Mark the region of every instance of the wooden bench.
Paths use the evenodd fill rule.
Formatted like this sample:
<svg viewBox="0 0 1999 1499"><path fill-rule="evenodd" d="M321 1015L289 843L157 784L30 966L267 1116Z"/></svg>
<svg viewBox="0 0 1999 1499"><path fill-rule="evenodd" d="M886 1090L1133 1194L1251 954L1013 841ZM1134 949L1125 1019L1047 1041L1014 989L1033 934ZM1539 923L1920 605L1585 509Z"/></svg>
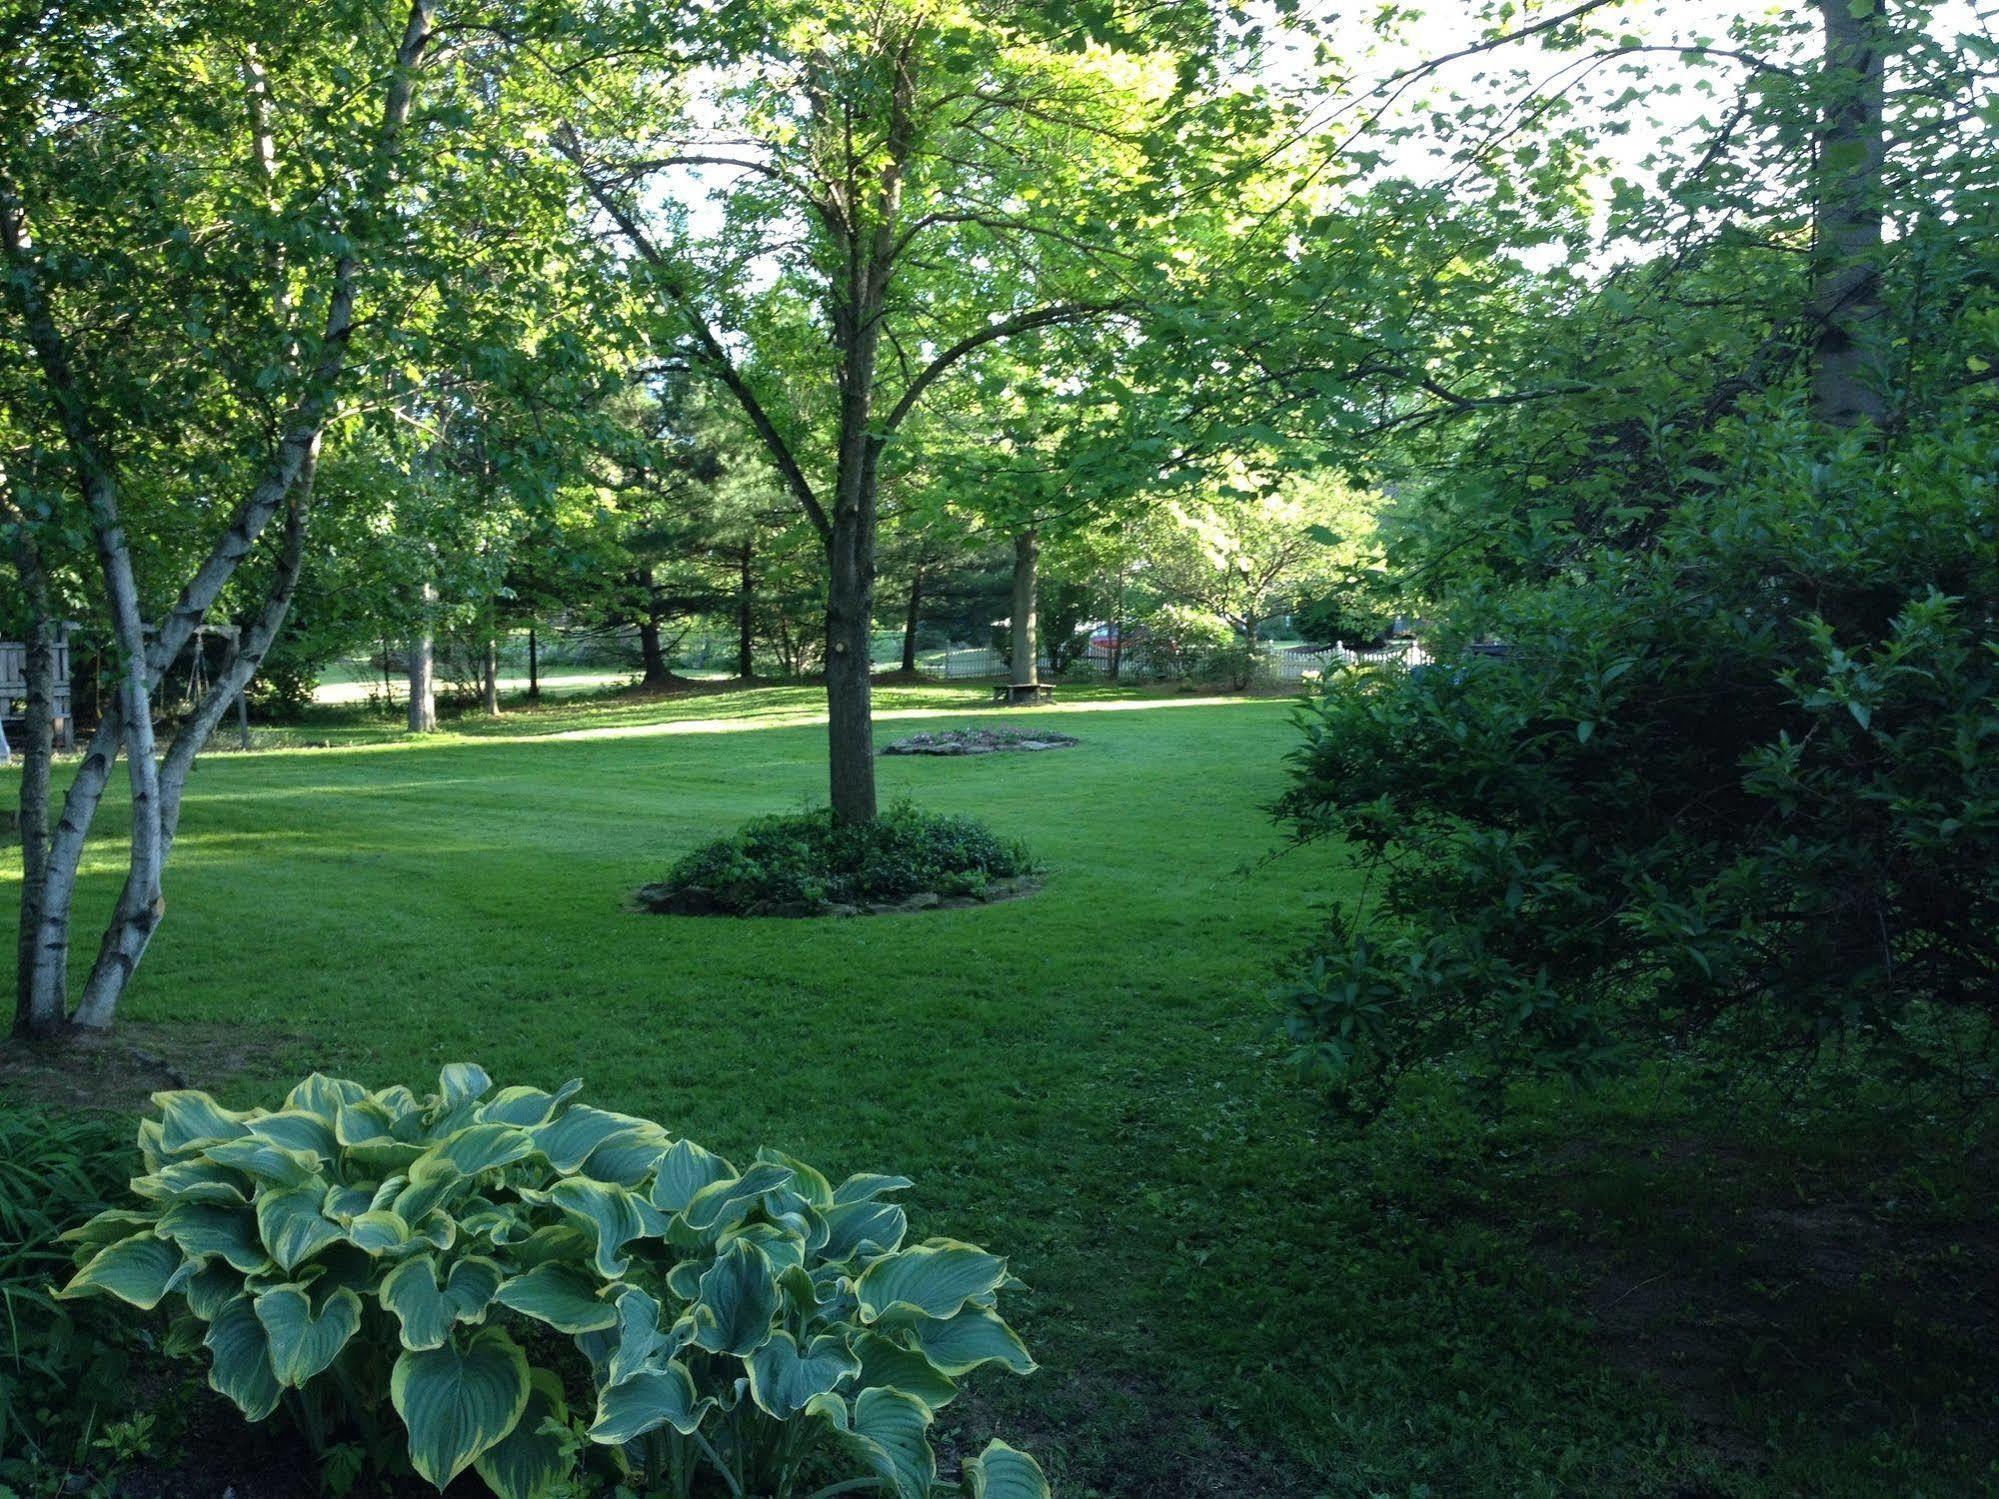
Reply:
<svg viewBox="0 0 1999 1499"><path fill-rule="evenodd" d="M993 702L1011 705L1026 703L1046 703L1054 701L1054 687L1046 683L1024 684L1001 683L994 686L993 693Z"/></svg>
<svg viewBox="0 0 1999 1499"><path fill-rule="evenodd" d="M0 642L0 765L11 760L11 750L6 737L6 726L10 723L25 723L25 699L27 692L27 646L16 642ZM74 748L74 726L71 701L69 628L63 627L55 649L55 683L53 695L53 719L57 742L65 749Z"/></svg>

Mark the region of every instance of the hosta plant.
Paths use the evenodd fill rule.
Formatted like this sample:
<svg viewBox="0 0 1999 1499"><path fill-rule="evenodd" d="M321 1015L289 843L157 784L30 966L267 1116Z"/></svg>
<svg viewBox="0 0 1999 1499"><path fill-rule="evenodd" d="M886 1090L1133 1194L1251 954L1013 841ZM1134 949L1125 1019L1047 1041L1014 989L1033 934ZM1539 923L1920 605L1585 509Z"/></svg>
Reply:
<svg viewBox="0 0 1999 1499"><path fill-rule="evenodd" d="M64 1294L109 1296L174 1314L169 1346L208 1357L210 1383L256 1421L287 1405L315 1443L341 1436L404 1453L416 1472L441 1489L469 1467L502 1499L540 1499L585 1467L670 1495L815 1496L870 1490L895 1499L929 1499L938 1479L927 1430L966 1374L992 1363L1023 1374L1035 1366L996 1304L1013 1281L1002 1259L951 1239L907 1245L901 1176L857 1175L836 1186L812 1166L770 1150L743 1169L650 1121L573 1102L576 1089L494 1088L478 1066L450 1064L429 1098L312 1074L272 1109L226 1110L200 1091L163 1092L140 1129L136 1204L106 1211L72 1234L79 1267ZM997 1441L964 1465L966 1490L985 1499L1029 1499L1048 1490L1033 1459Z"/></svg>

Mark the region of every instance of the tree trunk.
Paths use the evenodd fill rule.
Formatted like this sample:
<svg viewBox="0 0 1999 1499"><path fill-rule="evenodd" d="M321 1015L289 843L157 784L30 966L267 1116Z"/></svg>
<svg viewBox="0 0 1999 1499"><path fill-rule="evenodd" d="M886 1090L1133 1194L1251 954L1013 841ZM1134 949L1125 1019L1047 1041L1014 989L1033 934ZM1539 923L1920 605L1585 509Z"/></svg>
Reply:
<svg viewBox="0 0 1999 1499"><path fill-rule="evenodd" d="M670 674L663 650L660 628L648 617L640 622L638 629L643 665L642 685L651 689L663 689L670 684Z"/></svg>
<svg viewBox="0 0 1999 1499"><path fill-rule="evenodd" d="M434 584L427 582L422 586L420 619L408 645L408 728L411 733L432 733L437 727L435 695L435 646L433 613L439 592Z"/></svg>
<svg viewBox="0 0 1999 1499"><path fill-rule="evenodd" d="M531 624L528 636L528 697L530 701L539 701L540 691L538 667L538 640L536 628Z"/></svg>
<svg viewBox="0 0 1999 1499"><path fill-rule="evenodd" d="M924 578L923 563L919 560L914 566L906 608L901 660L901 670L906 674L914 674L917 670L918 638Z"/></svg>
<svg viewBox="0 0 1999 1499"><path fill-rule="evenodd" d="M1874 370L1873 324L1879 319L1880 259L1884 245L1882 183L1886 147L1884 122L1886 33L1880 4L1863 13L1848 0L1818 0L1826 43L1821 78L1826 94L1818 138L1813 311L1818 324L1812 358L1813 404L1821 419L1840 427L1879 423L1887 410Z"/></svg>
<svg viewBox="0 0 1999 1499"><path fill-rule="evenodd" d="M741 550L739 573L739 588L737 604L737 649L736 676L745 682L754 678L753 584L753 542L745 541Z"/></svg>
<svg viewBox="0 0 1999 1499"><path fill-rule="evenodd" d="M490 716L499 716L501 711L499 697L497 640L490 635L485 639L483 670L483 688L484 710Z"/></svg>
<svg viewBox="0 0 1999 1499"><path fill-rule="evenodd" d="M1024 696L1031 701L1038 686L1038 647L1036 621L1038 602L1038 533L1030 528L1019 533L1015 539L1012 581L1011 656L1011 680L1016 700Z"/></svg>
<svg viewBox="0 0 1999 1499"><path fill-rule="evenodd" d="M872 821L877 813L874 750L871 716L871 663L873 596L872 548L861 547L858 524L837 524L829 545L829 580L826 622L829 777L832 808L837 822L853 825Z"/></svg>
<svg viewBox="0 0 1999 1499"><path fill-rule="evenodd" d="M23 873L17 947L17 994L14 1027L16 1035L47 1034L60 1027L63 1017L59 994L51 1006L33 983L35 947L39 936L50 838L51 780L56 649L59 627L52 615L46 576L37 546L24 516L16 516L15 562L30 617L25 666L26 703L19 810Z"/></svg>

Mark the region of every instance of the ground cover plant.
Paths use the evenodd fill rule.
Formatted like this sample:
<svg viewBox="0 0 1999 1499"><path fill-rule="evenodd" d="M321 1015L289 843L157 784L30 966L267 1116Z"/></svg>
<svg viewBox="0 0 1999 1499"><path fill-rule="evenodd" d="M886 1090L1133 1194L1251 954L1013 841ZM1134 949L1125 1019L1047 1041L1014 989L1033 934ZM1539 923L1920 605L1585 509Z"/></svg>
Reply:
<svg viewBox="0 0 1999 1499"><path fill-rule="evenodd" d="M840 1176L887 1165L918 1180L910 1237L950 1236L1000 1249L1023 1281L1006 1314L1043 1367L1033 1377L978 1379L932 1426L941 1476L955 1476L995 1430L1042 1462L1058 1495L1201 1499L1391 1494L1705 1493L1754 1496L1977 1492L1998 1455L1999 1387L1980 1341L1998 1311L1991 1151L1962 1115L1863 1086L1833 1118L1702 1098L1663 1072L1583 1098L1548 1084L1516 1091L1499 1119L1469 1116L1423 1083L1363 1135L1334 1119L1285 1071L1273 989L1318 926L1323 895L1357 887L1331 844L1270 860L1291 708L1283 702L1174 700L1093 687L1036 716L1088 739L1087 754L880 761L885 790L1029 842L1050 873L1034 899L901 921L662 921L620 909L662 858L769 809L816 796L824 765L811 687L775 687L682 701L564 703L400 745L360 718L315 726L345 748L212 757L192 781L175 916L131 992L145 1048L193 1071L175 1035L255 1037L235 1075L197 1074L232 1109L272 1103L301 1074L427 1077L454 1056L545 1087L582 1074L596 1106L647 1117L740 1163L771 1144ZM907 685L881 694L899 732L983 721L985 688ZM133 1466L136 1493L204 1492L163 1452ZM250 1461L261 1439L228 1408L202 1420L215 1447ZM86 912L113 900L123 868L110 857L85 867ZM17 890L0 864L0 919Z"/></svg>
<svg viewBox="0 0 1999 1499"><path fill-rule="evenodd" d="M906 1245L907 1213L889 1199L912 1183L872 1172L834 1184L806 1163L766 1150L745 1170L650 1121L571 1102L582 1084L497 1089L477 1065L452 1063L427 1098L314 1073L286 1092L278 1109L228 1110L198 1090L162 1092L138 1132L137 1205L110 1208L67 1233L79 1265L63 1296L101 1296L175 1313L169 1348L206 1351L210 1385L256 1422L287 1406L315 1450L356 1435L377 1470L413 1470L441 1490L470 1467L500 1499L533 1499L574 1478L592 1445L616 1450L619 1477L681 1496L716 1489L788 1499L868 1487L906 1499L930 1499L937 1471L926 1430L966 1375L992 1362L1024 1374L1035 1365L996 1309L1000 1292L1014 1283L1003 1259L956 1240ZM1034 1460L997 1442L965 1468L973 1494L1047 1495ZM595 1408L581 1441L571 1434L571 1406ZM549 1355L554 1333L570 1339L580 1359Z"/></svg>
<svg viewBox="0 0 1999 1499"><path fill-rule="evenodd" d="M1021 892L1037 869L1023 842L999 837L974 817L931 814L903 801L869 823L843 824L828 809L760 818L730 836L706 844L678 859L661 882L642 888L638 898L647 908L676 914L787 915L853 914L952 898L980 900Z"/></svg>

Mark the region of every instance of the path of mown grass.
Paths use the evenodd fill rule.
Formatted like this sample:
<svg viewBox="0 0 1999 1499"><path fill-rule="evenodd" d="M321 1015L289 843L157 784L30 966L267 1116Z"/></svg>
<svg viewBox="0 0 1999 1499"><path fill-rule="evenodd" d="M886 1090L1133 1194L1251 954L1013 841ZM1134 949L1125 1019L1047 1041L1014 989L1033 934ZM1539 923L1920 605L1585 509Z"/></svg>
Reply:
<svg viewBox="0 0 1999 1499"><path fill-rule="evenodd" d="M1359 1137L1327 1117L1280 1072L1267 990L1343 873L1336 853L1315 850L1263 864L1275 838L1261 808L1280 787L1286 706L1071 694L1044 718L1084 737L1081 749L1039 755L883 762L883 794L972 813L1029 842L1051 871L1040 895L987 909L841 922L673 919L626 914L623 898L700 838L820 798L822 737L810 688L773 688L724 696L569 704L417 742L211 758L195 776L170 879L170 914L128 1003L134 1021L224 1025L279 1038L279 1066L422 1084L445 1059L477 1059L504 1082L586 1077L592 1101L643 1113L732 1156L772 1143L833 1170L892 1169L916 1177L917 1231L973 1238L1010 1255L1030 1286L1018 1318L1044 1369L1027 1381L992 1378L948 1416L974 1441L997 1429L1033 1445L1070 1495L1721 1493L1766 1470L1773 1492L1820 1491L1866 1453L1881 1472L1927 1477L1921 1441L1882 1429L1797 1431L1721 1454L1695 1430L1697 1402L1602 1345L1588 1327L1591 1288L1612 1272L1536 1242L1542 1213L1566 1214L1586 1247L1597 1204L1572 1201L1563 1142L1626 1125L1557 1100L1498 1131L1410 1111ZM977 711L982 689L906 687L882 693L884 712ZM110 903L114 870L102 855L90 873L87 916ZM235 1103L265 1096L254 1078L222 1087ZM0 920L12 924L13 881L0 874ZM1749 1395L1757 1419L1782 1393Z"/></svg>

